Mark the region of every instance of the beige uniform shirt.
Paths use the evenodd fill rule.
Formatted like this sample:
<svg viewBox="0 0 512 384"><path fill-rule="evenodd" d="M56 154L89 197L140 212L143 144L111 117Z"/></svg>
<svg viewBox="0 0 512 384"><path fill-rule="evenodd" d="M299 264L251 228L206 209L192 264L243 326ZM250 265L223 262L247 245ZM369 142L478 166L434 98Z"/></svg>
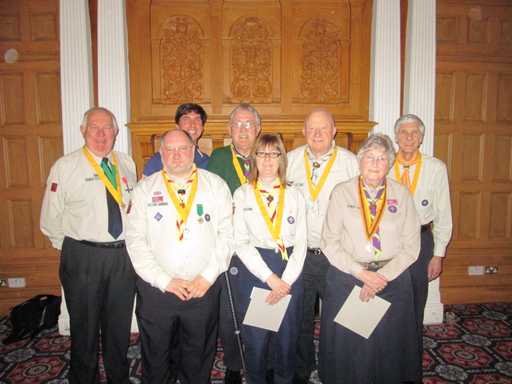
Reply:
<svg viewBox="0 0 512 384"><path fill-rule="evenodd" d="M422 225L432 222L433 224L434 256L445 256L446 248L451 237L452 233L452 218L450 196L448 177L446 166L442 161L430 156L422 154L423 159L418 182L414 195L415 205ZM411 183L415 175L416 166L412 166L409 170ZM394 168L392 168L388 174L391 178L396 179ZM401 176L404 167L399 166Z"/></svg>
<svg viewBox="0 0 512 384"><path fill-rule="evenodd" d="M187 220L185 224L183 241L178 239L176 221L179 216L168 194L162 174L158 172L140 181L133 192L132 207L127 217L126 234L126 245L135 270L140 277L151 285L164 291L172 278L181 278L189 281L200 275L213 284L220 273L225 270L231 254L233 234L232 218L233 206L231 194L227 185L219 176L205 170L198 169L198 186L196 195ZM184 200L188 199L189 190Z"/></svg>
<svg viewBox="0 0 512 384"><path fill-rule="evenodd" d="M115 240L108 232L108 212L106 190L104 185L88 161L81 148L58 159L51 169L47 181L41 210L40 225L41 230L50 240L54 248L61 249L65 235L77 240L85 240L95 242L110 242L124 239L124 232ZM118 163L123 200L125 207L120 209L124 224L126 216L126 210L130 201L130 195L136 182L135 164L129 156L123 153L115 152ZM102 159L93 155L99 165ZM112 163L112 152L108 157Z"/></svg>
<svg viewBox="0 0 512 384"><path fill-rule="evenodd" d="M355 155L351 152L343 148L334 146L330 151L331 155L333 150L337 150L337 156L324 185L316 200L312 199L308 188L308 184L306 178L306 170L304 160L304 152L308 146L304 145L293 150L288 153L287 180L301 191L306 201L307 217L307 233L308 247L313 248L319 248L323 224L326 213L331 192L338 183L345 181L359 174L359 167ZM326 166L328 158L320 162L320 168L315 172L319 175L322 174ZM311 166L312 162L309 155L308 158ZM318 182L319 177L317 177L314 183Z"/></svg>
<svg viewBox="0 0 512 384"><path fill-rule="evenodd" d="M275 249L276 257L280 257L278 248L269 231L256 201L252 185L246 184L237 189L234 194L234 203L235 207L234 220L235 252L250 272L265 283L272 273L258 252L255 247ZM288 284L293 284L302 271L307 249L306 238L306 213L305 202L300 191L289 185L285 190L285 204L282 218L281 231L281 237L286 247L295 247L281 278ZM279 201L276 197L276 207Z"/></svg>
<svg viewBox="0 0 512 384"><path fill-rule="evenodd" d="M407 189L402 185L393 180L387 180L386 200L380 226L380 234L382 251L378 259L374 258L370 245L370 240L367 238L358 189L359 177L355 177L347 182L340 184L333 190L323 230L321 248L331 264L340 270L357 277L363 268L359 263L364 262L391 260L378 271L390 281L397 277L418 258L420 247L420 226L418 217L412 197Z"/></svg>

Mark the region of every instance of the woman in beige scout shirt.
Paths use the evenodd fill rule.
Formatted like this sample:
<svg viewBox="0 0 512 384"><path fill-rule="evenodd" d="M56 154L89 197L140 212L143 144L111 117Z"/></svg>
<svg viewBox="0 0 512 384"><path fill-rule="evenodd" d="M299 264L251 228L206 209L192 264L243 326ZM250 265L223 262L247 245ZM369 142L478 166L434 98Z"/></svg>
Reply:
<svg viewBox="0 0 512 384"><path fill-rule="evenodd" d="M357 155L361 175L338 185L332 192L322 235L321 248L331 264L326 277L326 292L322 310L320 350L320 373L323 384L346 383L365 383L381 384L421 381L421 375L416 323L413 302L411 281L408 268L418 257L420 242L420 225L412 197L405 187L385 177L395 158L393 145L388 135L376 134L370 136L363 144ZM361 287L359 299L365 301L373 300L376 295L390 302L391 306L368 339L361 336L333 321L336 315L355 286Z"/></svg>

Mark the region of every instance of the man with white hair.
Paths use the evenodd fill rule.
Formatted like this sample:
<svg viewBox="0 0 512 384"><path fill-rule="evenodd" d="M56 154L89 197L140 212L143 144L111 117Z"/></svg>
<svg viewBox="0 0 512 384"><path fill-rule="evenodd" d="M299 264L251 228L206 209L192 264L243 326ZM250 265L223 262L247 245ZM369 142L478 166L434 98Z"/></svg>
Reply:
<svg viewBox="0 0 512 384"><path fill-rule="evenodd" d="M40 227L43 233L48 236L54 248L60 250L60 276L70 317L71 349L71 366L68 379L70 383L97 383L98 341L101 332L102 352L108 383L127 383L129 372L127 356L135 290L135 275L125 245L124 221L130 205L130 195L136 180L134 161L127 155L113 150L115 139L119 131L115 117L109 110L96 106L85 113L80 129L85 141L84 147L58 159L51 169L48 178L41 211Z"/></svg>
<svg viewBox="0 0 512 384"><path fill-rule="evenodd" d="M402 182L412 192L421 224L421 248L418 260L410 267L418 326L420 354L423 348L422 337L424 310L428 294L428 282L438 277L442 271L443 260L452 232L452 219L447 167L440 159L421 153L420 148L424 137L425 129L424 123L417 115L407 114L397 120L394 127L395 140L399 147L395 163L389 173L390 177Z"/></svg>

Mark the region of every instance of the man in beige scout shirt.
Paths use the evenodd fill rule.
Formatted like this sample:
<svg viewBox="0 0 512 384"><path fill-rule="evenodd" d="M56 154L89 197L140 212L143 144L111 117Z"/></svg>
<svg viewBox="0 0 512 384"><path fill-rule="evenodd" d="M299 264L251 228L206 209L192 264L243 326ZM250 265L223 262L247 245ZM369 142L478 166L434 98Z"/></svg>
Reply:
<svg viewBox="0 0 512 384"><path fill-rule="evenodd" d="M134 161L128 155L111 150L119 130L114 115L105 108L95 107L85 113L81 129L85 142L85 146L57 160L51 169L48 178L42 206L40 224L42 232L49 238L54 248L61 250L60 276L70 317L71 349L71 368L69 374L69 383L97 383L98 338L101 329L102 350L107 379L111 383L128 383L129 367L127 357L135 287L135 275L125 247L124 220L130 201L130 194L136 181Z"/></svg>

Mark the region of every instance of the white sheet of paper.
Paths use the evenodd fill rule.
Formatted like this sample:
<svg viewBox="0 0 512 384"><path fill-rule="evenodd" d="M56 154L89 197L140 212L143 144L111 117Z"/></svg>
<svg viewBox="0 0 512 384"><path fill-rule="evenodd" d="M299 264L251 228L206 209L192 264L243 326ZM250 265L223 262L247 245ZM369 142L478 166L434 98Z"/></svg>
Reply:
<svg viewBox="0 0 512 384"><path fill-rule="evenodd" d="M278 303L271 305L265 302L268 295L271 291L262 288L254 287L251 293L251 300L243 322L243 324L265 329L277 332L279 329L285 314L291 298L291 294L282 298Z"/></svg>
<svg viewBox="0 0 512 384"><path fill-rule="evenodd" d="M336 316L334 321L360 335L368 339L386 312L390 308L391 303L377 296L367 302L363 302L359 297L361 291L361 287L355 286L342 307Z"/></svg>

